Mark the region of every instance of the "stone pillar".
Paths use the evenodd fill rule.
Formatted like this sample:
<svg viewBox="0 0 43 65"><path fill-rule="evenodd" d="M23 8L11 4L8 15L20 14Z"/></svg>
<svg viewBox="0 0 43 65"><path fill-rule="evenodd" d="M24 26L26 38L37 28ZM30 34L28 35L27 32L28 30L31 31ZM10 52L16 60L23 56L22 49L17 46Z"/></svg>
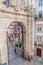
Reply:
<svg viewBox="0 0 43 65"><path fill-rule="evenodd" d="M29 26L26 26L26 37L24 41L25 41L24 46L25 47L24 54L25 58L28 59L28 55L29 49L28 51L29 43L29 37L28 32L28 28L27 27Z"/></svg>
<svg viewBox="0 0 43 65"><path fill-rule="evenodd" d="M35 24L34 17L32 17L32 56L34 56L34 34Z"/></svg>
<svg viewBox="0 0 43 65"><path fill-rule="evenodd" d="M29 55L32 56L33 56L34 52L34 17L30 16L29 19L29 43L28 46L29 44L28 50L29 48Z"/></svg>
<svg viewBox="0 0 43 65"><path fill-rule="evenodd" d="M2 21L0 21L1 25L0 26L0 47L1 59L1 64L5 64L8 65L8 60L7 51L7 47L6 38L4 25Z"/></svg>

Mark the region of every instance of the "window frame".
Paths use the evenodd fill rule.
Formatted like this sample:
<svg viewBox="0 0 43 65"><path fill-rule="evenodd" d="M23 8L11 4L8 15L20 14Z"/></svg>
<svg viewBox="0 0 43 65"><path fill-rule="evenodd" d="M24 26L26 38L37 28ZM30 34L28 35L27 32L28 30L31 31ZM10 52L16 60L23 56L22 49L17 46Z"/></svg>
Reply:
<svg viewBox="0 0 43 65"><path fill-rule="evenodd" d="M39 18L42 18L42 11L39 11Z"/></svg>
<svg viewBox="0 0 43 65"><path fill-rule="evenodd" d="M43 5L43 0L39 0L39 7Z"/></svg>

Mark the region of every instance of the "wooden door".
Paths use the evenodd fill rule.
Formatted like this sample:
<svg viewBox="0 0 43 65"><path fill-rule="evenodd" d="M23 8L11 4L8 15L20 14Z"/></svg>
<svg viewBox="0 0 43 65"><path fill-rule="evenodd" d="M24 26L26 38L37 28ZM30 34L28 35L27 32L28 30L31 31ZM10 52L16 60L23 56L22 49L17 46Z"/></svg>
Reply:
<svg viewBox="0 0 43 65"><path fill-rule="evenodd" d="M37 56L41 57L41 48L37 48L36 52Z"/></svg>

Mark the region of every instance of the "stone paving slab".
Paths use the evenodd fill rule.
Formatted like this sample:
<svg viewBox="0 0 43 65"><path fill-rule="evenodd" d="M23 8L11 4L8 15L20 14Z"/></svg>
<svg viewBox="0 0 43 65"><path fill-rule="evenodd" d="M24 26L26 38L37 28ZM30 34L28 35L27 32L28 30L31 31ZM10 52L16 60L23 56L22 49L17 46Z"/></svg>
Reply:
<svg viewBox="0 0 43 65"><path fill-rule="evenodd" d="M37 63L43 64L43 59L41 58L34 57L33 59L32 57L32 61L39 62Z"/></svg>
<svg viewBox="0 0 43 65"><path fill-rule="evenodd" d="M11 65L43 65L43 64L42 64L32 61L31 62L23 59L20 57L18 58L11 63Z"/></svg>
<svg viewBox="0 0 43 65"><path fill-rule="evenodd" d="M37 62L32 59L31 62L23 58L19 55L15 54L13 48L11 48L10 50L9 48L10 55L9 53L10 65L43 65L43 63L41 63ZM35 59L35 58L34 57L34 59ZM36 59L37 59L37 58L36 57Z"/></svg>

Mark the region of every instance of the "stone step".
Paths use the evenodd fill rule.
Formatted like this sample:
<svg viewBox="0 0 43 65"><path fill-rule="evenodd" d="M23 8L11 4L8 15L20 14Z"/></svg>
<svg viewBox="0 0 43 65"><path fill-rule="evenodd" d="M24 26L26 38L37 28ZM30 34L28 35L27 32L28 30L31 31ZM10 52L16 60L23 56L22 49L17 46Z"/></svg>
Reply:
<svg viewBox="0 0 43 65"><path fill-rule="evenodd" d="M32 61L39 62L37 63L42 63L43 65L43 59L41 58L32 58Z"/></svg>

